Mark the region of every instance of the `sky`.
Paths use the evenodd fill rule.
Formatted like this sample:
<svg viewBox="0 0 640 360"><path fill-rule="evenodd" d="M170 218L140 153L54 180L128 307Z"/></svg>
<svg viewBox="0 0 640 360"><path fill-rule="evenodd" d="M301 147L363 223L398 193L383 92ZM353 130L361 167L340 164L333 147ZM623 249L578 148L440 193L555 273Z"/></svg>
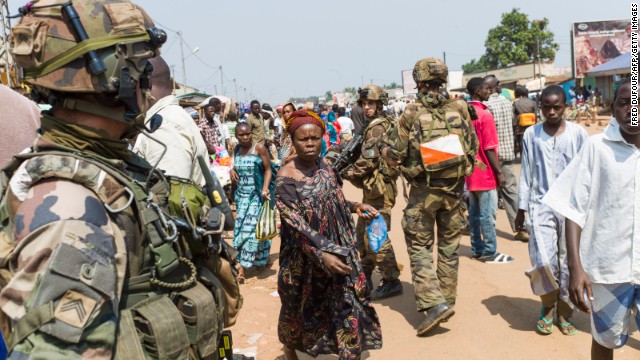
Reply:
<svg viewBox="0 0 640 360"><path fill-rule="evenodd" d="M182 32L187 84L209 94L237 97L242 101L254 99L279 105L292 97L321 96L328 90L339 91L348 86L356 88L372 81L376 84L401 83L401 70L412 69L417 60L426 57L442 57L444 51L449 70L460 70L462 64L481 56L485 50L484 44L488 31L500 23L501 15L518 7L530 20L547 18L560 48L556 56L556 66L570 66L570 26L572 22L630 18L630 0L570 0L486 0L482 1L460 0L455 1L433 0L324 0L320 1L294 0L140 0L134 1L149 13L159 27L167 31L168 37L161 54L174 70L175 80L182 83L184 76L178 31ZM8 0L12 15L26 0ZM221 86L220 65L223 73Z"/></svg>

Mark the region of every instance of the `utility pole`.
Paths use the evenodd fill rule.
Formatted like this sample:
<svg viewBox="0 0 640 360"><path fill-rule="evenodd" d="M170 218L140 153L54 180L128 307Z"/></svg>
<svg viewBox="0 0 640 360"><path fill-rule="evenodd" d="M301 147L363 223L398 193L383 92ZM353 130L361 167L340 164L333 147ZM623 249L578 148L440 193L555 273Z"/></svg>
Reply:
<svg viewBox="0 0 640 360"><path fill-rule="evenodd" d="M0 34L2 37L2 46L0 49L0 57L4 58L5 65L3 70L6 75L7 86L12 87L19 85L14 81L12 81L11 70L14 66L13 62L9 54L9 46L10 30L11 26L9 16L8 0L2 0L0 6L0 18L2 29L2 33Z"/></svg>
<svg viewBox="0 0 640 360"><path fill-rule="evenodd" d="M541 68L539 63L540 61L540 44L539 37L541 30L541 26L542 20L532 20L532 25L535 26L536 30L536 51L535 58L533 62L534 76L534 81L536 78L536 62L538 62L538 85L541 91L542 86L541 85Z"/></svg>
<svg viewBox="0 0 640 360"><path fill-rule="evenodd" d="M541 79L541 72L540 55L540 51L539 53L540 48L539 35L536 35L537 43L537 52L538 70L538 75ZM541 87L541 81L540 83L540 89Z"/></svg>
<svg viewBox="0 0 640 360"><path fill-rule="evenodd" d="M221 88L222 95L224 96L224 92L223 79L223 74L222 65L219 66L220 72Z"/></svg>
<svg viewBox="0 0 640 360"><path fill-rule="evenodd" d="M183 42L184 44L182 33L183 32L179 31L177 33L180 39L181 63L182 62L183 82L183 95L186 94L186 84L187 80L185 63L185 59L183 47L184 47Z"/></svg>
<svg viewBox="0 0 640 360"><path fill-rule="evenodd" d="M446 52L443 51L443 61L446 65Z"/></svg>
<svg viewBox="0 0 640 360"><path fill-rule="evenodd" d="M238 94L237 83L235 77L233 80L234 84L236 101L237 102L239 101Z"/></svg>

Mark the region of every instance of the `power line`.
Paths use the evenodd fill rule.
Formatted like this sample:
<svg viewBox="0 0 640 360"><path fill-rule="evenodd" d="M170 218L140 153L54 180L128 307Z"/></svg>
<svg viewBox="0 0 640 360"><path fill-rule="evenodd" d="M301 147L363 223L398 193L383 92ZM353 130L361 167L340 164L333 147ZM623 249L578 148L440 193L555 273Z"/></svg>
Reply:
<svg viewBox="0 0 640 360"><path fill-rule="evenodd" d="M177 33L179 32L177 31L176 31L162 24L155 20L154 19L155 24L159 25L163 28L170 31L171 32L178 34Z"/></svg>
<svg viewBox="0 0 640 360"><path fill-rule="evenodd" d="M163 47L162 51L164 52L168 52L175 43L177 41L178 37L174 37L174 39L169 44L167 47Z"/></svg>
<svg viewBox="0 0 640 360"><path fill-rule="evenodd" d="M218 74L219 70L218 70L211 75L201 82L199 83L203 85L198 85L198 87L201 87L205 85L211 80Z"/></svg>

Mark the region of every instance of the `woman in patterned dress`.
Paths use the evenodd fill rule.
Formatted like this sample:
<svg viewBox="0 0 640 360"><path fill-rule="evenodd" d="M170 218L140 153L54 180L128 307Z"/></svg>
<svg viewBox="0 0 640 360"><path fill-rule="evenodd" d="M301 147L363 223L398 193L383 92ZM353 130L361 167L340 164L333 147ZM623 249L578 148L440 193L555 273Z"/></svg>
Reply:
<svg viewBox="0 0 640 360"><path fill-rule="evenodd" d="M278 292L282 303L278 326L279 339L283 343L287 360L297 360L296 350L315 356L322 354L338 354L340 359L360 359L362 351L382 348L381 329L377 315L369 301L369 291L354 239L354 226L351 213L356 212L360 217L369 218L377 217L377 212L372 206L346 201L341 188L341 179L325 161L320 158L321 141L324 131L324 123L314 112L296 111L287 124L297 155L294 159L282 167L276 180L276 202L282 218L280 260L278 279Z"/></svg>
<svg viewBox="0 0 640 360"><path fill-rule="evenodd" d="M236 251L236 259L239 263L238 280L244 283L245 269L254 266L265 267L268 263L271 241L260 241L256 239L256 227L262 202L267 199L272 199L269 187L272 177L272 171L270 158L265 146L253 142L251 136L251 126L244 121L236 125L236 137L239 143L234 158L234 168L231 172L232 181L237 185L235 196L236 209L237 213L234 234L233 245Z"/></svg>
<svg viewBox="0 0 640 360"><path fill-rule="evenodd" d="M280 164L283 165L292 160L295 156L295 149L293 149L291 138L286 128L289 119L292 113L296 111L295 104L289 102L284 105L282 109L284 130L282 135L280 152L279 156L280 160Z"/></svg>

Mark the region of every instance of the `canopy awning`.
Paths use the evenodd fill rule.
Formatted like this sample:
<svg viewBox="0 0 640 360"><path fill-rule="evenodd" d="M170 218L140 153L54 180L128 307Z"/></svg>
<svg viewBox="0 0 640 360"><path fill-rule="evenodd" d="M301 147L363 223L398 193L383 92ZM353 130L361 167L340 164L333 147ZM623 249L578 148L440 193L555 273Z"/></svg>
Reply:
<svg viewBox="0 0 640 360"><path fill-rule="evenodd" d="M586 76L591 77L596 77L616 75L627 74L631 72L630 68L631 64L631 53L625 53L605 63L595 67L585 73Z"/></svg>

